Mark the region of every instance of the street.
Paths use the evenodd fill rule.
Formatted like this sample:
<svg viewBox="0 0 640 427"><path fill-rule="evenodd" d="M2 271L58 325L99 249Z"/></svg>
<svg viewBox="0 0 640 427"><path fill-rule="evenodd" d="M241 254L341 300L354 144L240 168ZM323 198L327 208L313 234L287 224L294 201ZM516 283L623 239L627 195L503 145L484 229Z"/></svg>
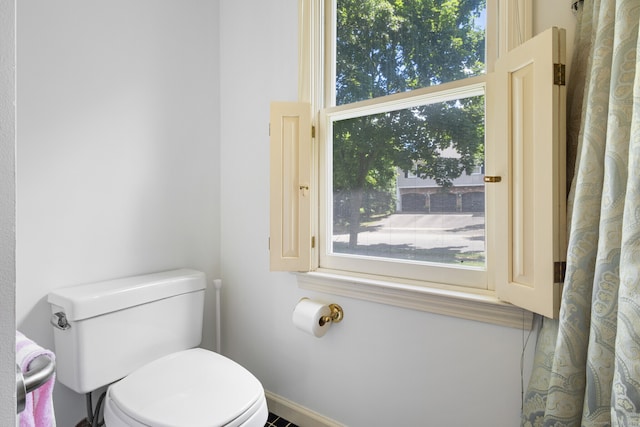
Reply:
<svg viewBox="0 0 640 427"><path fill-rule="evenodd" d="M342 253L420 260L444 263L457 263L461 262L484 263L485 239L484 215L475 213L453 213L449 214L394 214L377 221L363 224L362 230L358 235L358 249L348 249L349 234L333 234L334 251Z"/></svg>

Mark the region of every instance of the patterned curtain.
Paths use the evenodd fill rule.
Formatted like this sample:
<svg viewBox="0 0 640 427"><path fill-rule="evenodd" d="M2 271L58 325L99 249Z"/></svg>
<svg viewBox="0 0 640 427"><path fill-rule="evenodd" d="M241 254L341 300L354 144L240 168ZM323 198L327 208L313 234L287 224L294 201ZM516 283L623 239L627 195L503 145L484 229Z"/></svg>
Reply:
<svg viewBox="0 0 640 427"><path fill-rule="evenodd" d="M522 427L543 426L623 427L640 426L640 89L639 40L640 0L586 0L577 4L578 21L568 100L568 155L576 159L569 197L569 242L566 273L559 321L544 319L538 335L533 370L523 407Z"/></svg>

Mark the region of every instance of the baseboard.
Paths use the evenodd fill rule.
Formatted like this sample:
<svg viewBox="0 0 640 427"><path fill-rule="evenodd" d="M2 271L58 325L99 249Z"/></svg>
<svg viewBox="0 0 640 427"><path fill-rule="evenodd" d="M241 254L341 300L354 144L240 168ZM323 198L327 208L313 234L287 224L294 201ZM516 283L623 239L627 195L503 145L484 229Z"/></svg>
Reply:
<svg viewBox="0 0 640 427"><path fill-rule="evenodd" d="M269 411L301 427L345 427L344 425L321 415L309 409L276 394L266 391L265 393Z"/></svg>

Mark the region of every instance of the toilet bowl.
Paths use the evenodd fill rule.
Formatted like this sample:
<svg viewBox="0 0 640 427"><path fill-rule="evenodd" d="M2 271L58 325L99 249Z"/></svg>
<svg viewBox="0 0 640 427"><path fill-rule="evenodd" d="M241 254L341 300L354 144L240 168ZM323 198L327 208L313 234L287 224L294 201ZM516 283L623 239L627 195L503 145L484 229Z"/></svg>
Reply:
<svg viewBox="0 0 640 427"><path fill-rule="evenodd" d="M240 365L218 354L202 349L192 349L168 355L146 365L109 387L105 401L105 421L108 427L143 426L172 427L176 426L205 427L223 426L227 427L263 427L268 414L263 388L257 379Z"/></svg>
<svg viewBox="0 0 640 427"><path fill-rule="evenodd" d="M196 270L182 269L58 289L49 294L48 301L51 306L57 364L57 380L78 393L85 394L108 385L104 403L104 419L106 427L263 427L267 421L268 411L263 387L257 378L239 364L219 354L198 347L202 334L202 320L206 282L204 274Z"/></svg>

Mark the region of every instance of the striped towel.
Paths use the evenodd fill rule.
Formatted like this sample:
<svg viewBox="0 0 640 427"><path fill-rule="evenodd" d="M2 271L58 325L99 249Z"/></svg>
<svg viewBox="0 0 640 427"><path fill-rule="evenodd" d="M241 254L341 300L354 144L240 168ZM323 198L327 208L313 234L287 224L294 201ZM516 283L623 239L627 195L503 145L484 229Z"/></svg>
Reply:
<svg viewBox="0 0 640 427"><path fill-rule="evenodd" d="M19 414L19 427L55 427L56 425L52 396L53 389L55 381L55 373L47 382L37 389L26 395L26 403L24 411ZM16 362L23 373L28 371L30 363L38 356L45 355L55 360L54 353L41 347L18 331L16 331Z"/></svg>

